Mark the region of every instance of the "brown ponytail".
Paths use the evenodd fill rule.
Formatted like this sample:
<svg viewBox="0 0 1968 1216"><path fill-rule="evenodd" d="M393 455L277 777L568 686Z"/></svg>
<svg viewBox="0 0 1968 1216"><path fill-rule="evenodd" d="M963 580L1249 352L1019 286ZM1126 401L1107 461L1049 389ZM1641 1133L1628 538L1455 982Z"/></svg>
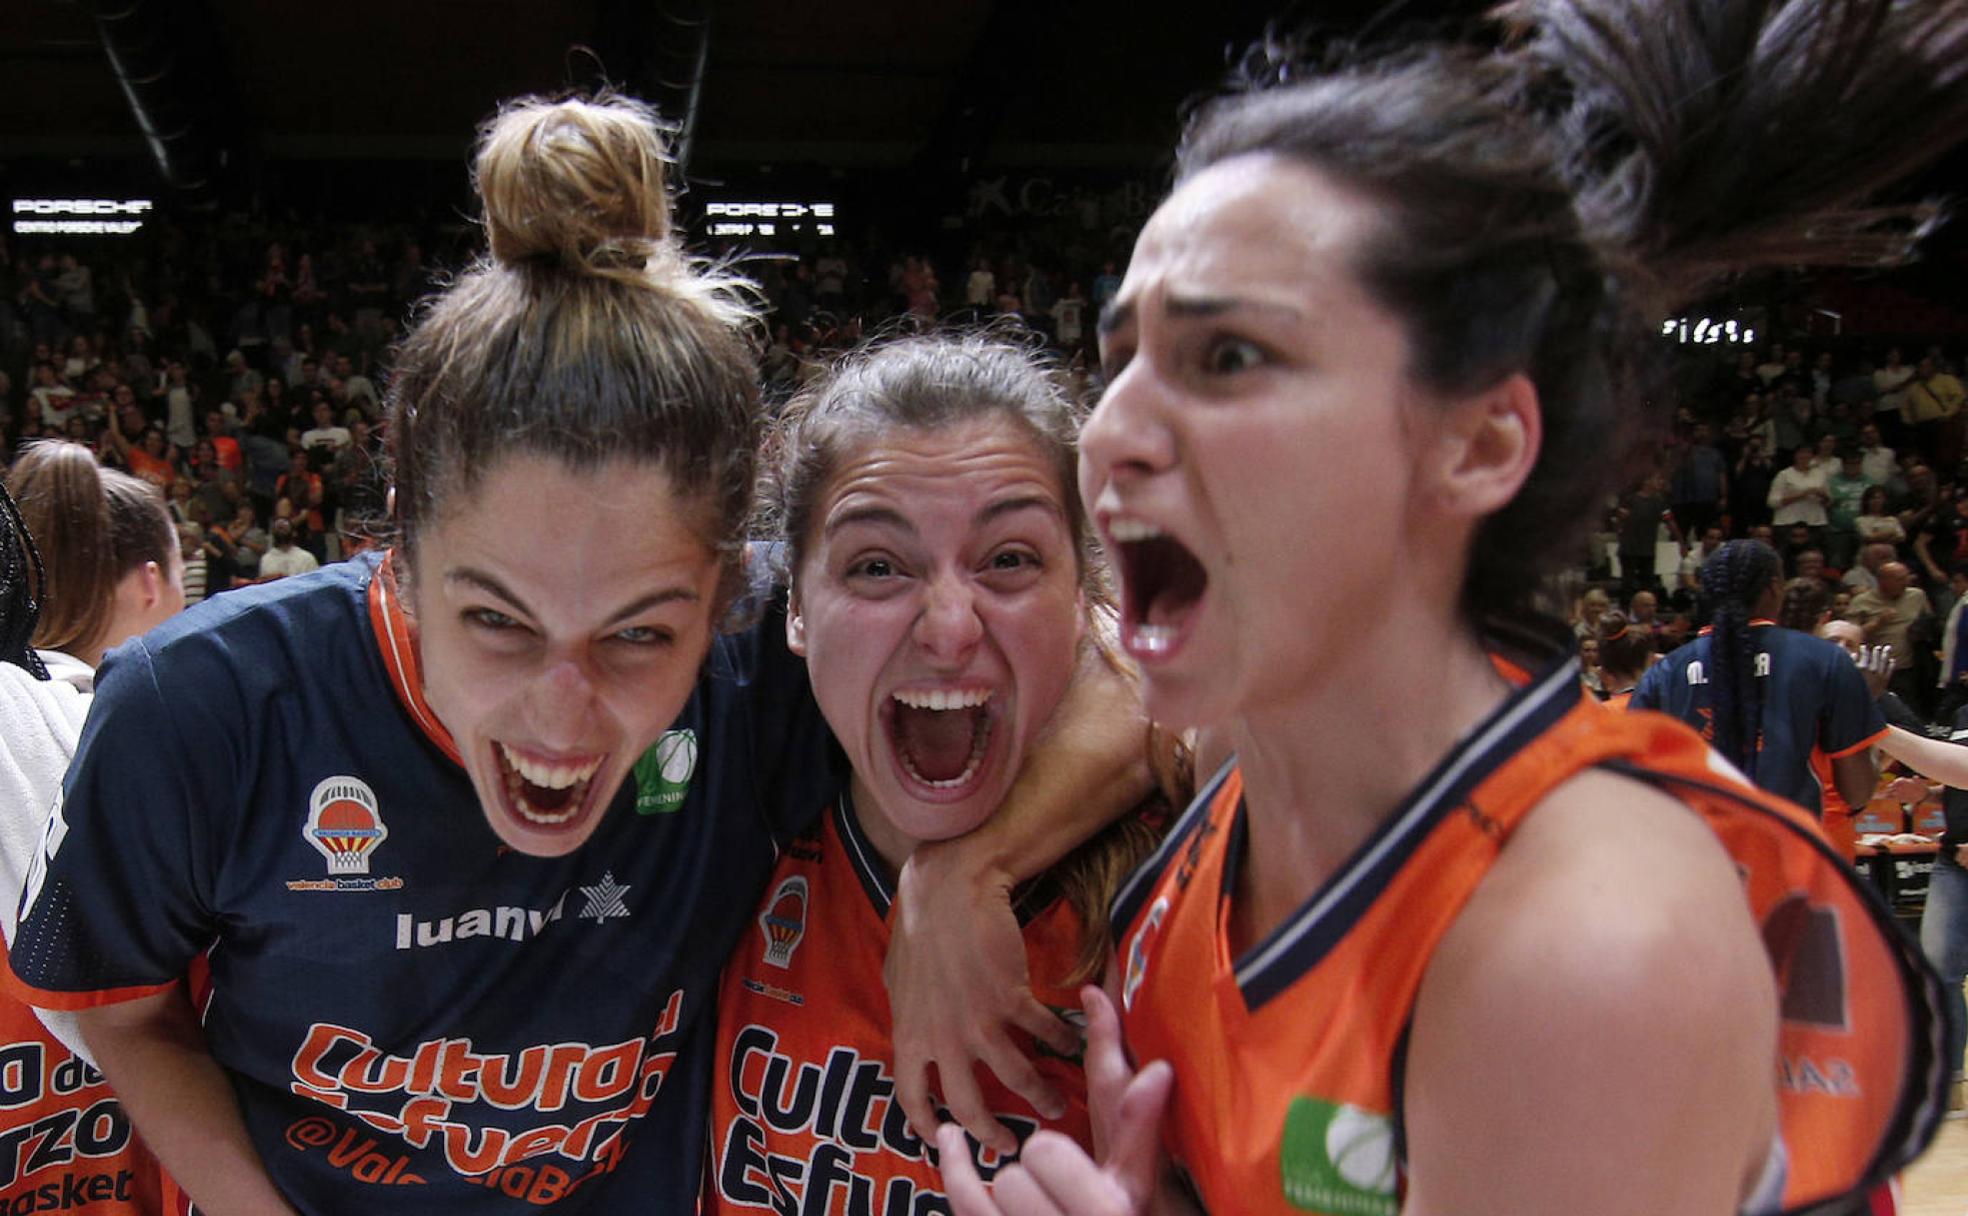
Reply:
<svg viewBox="0 0 1968 1216"><path fill-rule="evenodd" d="M1663 310L1695 298L1728 273L1789 264L1882 264L1907 256L1933 207L1865 207L1864 199L1940 156L1968 127L1968 0L1516 0L1500 9L1508 37L1502 49L1432 44L1325 67L1292 43L1266 44L1245 61L1240 90L1197 111L1176 154L1178 180L1234 156L1263 152L1305 162L1373 198L1382 223L1355 266L1367 288L1406 325L1415 380L1444 395L1466 395L1521 372L1537 387L1544 435L1537 463L1515 499L1483 522L1472 545L1462 599L1471 617L1523 613L1545 569L1565 554L1671 404L1669 394L1651 393Z"/></svg>
<svg viewBox="0 0 1968 1216"><path fill-rule="evenodd" d="M103 469L86 446L52 439L28 445L6 478L26 526L40 549L46 574L40 617L31 641L36 648L85 654L99 644L113 612L116 583L132 569L152 560L167 567L177 546L175 532L161 496L154 486L115 470Z"/></svg>

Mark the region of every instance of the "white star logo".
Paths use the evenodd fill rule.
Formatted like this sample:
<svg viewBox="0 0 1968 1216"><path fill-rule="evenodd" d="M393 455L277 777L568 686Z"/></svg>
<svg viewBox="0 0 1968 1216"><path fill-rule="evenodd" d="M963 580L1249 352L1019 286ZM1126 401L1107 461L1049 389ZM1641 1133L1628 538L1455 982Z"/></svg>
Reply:
<svg viewBox="0 0 1968 1216"><path fill-rule="evenodd" d="M599 922L613 917L628 918L630 914L625 899L630 887L617 882L610 871L605 871L602 881L592 886L582 886L580 890L586 898L586 903L578 918L593 917Z"/></svg>

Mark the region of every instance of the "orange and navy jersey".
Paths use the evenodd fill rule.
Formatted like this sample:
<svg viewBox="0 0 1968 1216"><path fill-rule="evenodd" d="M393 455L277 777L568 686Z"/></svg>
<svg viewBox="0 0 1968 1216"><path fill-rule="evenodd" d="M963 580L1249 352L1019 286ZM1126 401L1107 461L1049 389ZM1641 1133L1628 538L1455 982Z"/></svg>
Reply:
<svg viewBox="0 0 1968 1216"><path fill-rule="evenodd" d="M1316 1212L1394 1216L1405 1190L1399 1064L1418 989L1435 949L1526 813L1571 776L1595 765L1656 786L1699 813L1737 863L1782 991L1780 1058L1773 1062L1784 1172L1753 1211L1793 1211L1876 1188L1930 1140L1943 1107L1945 1018L1938 981L1885 909L1827 845L1808 814L1749 785L1685 727L1657 714L1611 712L1580 694L1575 663L1564 663L1532 679L1461 743L1327 883L1264 939L1234 959L1223 936L1246 832L1240 773L1230 767L1205 790L1117 901L1125 1031L1137 1060L1169 1059L1176 1072L1174 1103L1164 1139L1211 1210L1255 1213Z"/></svg>
<svg viewBox="0 0 1968 1216"><path fill-rule="evenodd" d="M96 1070L58 1041L41 1023L29 1007L10 997L0 997L0 1213L43 1213L85 1209L106 1216L150 1216L161 1211L159 1166L134 1132L124 1110ZM0 968L5 966L6 948L0 944Z"/></svg>
<svg viewBox="0 0 1968 1216"><path fill-rule="evenodd" d="M1756 739L1746 763L1748 777L1758 786L1813 812L1821 806L1821 787L1809 761L1814 747L1834 759L1857 753L1878 742L1887 728L1882 712L1847 653L1837 644L1758 619L1750 622L1755 647L1754 676L1760 689L1761 711ZM1714 739L1710 649L1713 632L1705 628L1696 639L1678 648L1648 669L1635 689L1627 708L1661 710L1699 730L1705 739Z"/></svg>
<svg viewBox="0 0 1968 1216"><path fill-rule="evenodd" d="M160 993L181 982L209 946L211 993L201 1004L205 1044L227 1075L248 1137L278 1191L301 1216L363 1212L461 1216L549 1207L559 1214L689 1215L698 1208L714 1063L716 986L784 842L802 832L838 795L837 750L809 693L803 661L787 652L776 598L753 629L716 639L683 711L636 765L584 845L555 858L511 852L491 830L451 737L423 697L416 641L386 560L377 554L208 601L108 655L65 788L33 868L6 977L10 993L38 1008L90 1008Z"/></svg>
<svg viewBox="0 0 1968 1216"><path fill-rule="evenodd" d="M1819 747L1813 747L1810 757L1811 771L1820 788L1822 807L1820 824L1828 840L1843 859L1849 863L1855 863L1858 834L1856 823L1857 812L1838 794L1832 768L1832 758Z"/></svg>
<svg viewBox="0 0 1968 1216"><path fill-rule="evenodd" d="M882 974L892 887L882 862L863 836L847 798L782 856L757 914L723 972L705 1209L902 1216L948 1210L938 1169L893 1097L891 1019ZM1077 1022L1078 997L1059 982L1075 967L1082 925L1066 900L1054 898L1022 917L1035 997ZM989 1106L1021 1141L1044 1126L1091 1145L1082 1065L1040 1050L1035 1065L1069 1103L1065 1117L1049 1121L979 1068L978 1083ZM987 1180L1003 1162L972 1142L973 1159Z"/></svg>

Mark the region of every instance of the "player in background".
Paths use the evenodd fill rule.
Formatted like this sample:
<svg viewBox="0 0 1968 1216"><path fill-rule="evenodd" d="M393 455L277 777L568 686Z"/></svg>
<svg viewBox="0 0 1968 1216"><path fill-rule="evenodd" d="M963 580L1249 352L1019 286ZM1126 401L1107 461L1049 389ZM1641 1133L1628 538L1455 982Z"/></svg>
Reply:
<svg viewBox="0 0 1968 1216"><path fill-rule="evenodd" d="M25 448L5 477L19 507L0 490L0 710L0 928L12 947L20 893L89 710L96 669L105 652L159 624L183 608L182 557L162 496L153 485L100 465L86 446L45 440ZM100 1074L82 1054L71 1016L37 1013L11 993L0 997L0 1057L9 1062L7 1110L0 1118L0 1211L54 1210L78 1195L99 1211L130 1215L160 1212L161 1181L154 1161Z"/></svg>
<svg viewBox="0 0 1968 1216"><path fill-rule="evenodd" d="M1175 188L1146 225L1101 336L1108 389L1082 436L1082 490L1122 582L1122 644L1141 662L1151 716L1174 727L1221 723L1237 753L1120 897L1119 1023L1141 1072L1121 1055L1111 1006L1089 993L1089 1094L1099 1154L1041 1132L986 1192L945 1133L945 1180L958 1211L1122 1211L1190 1198L1155 1162L1157 1100L1174 1090L1161 1146L1212 1212L1551 1216L1771 1212L1858 1201L1928 1142L1939 1117L1943 1016L1936 978L1800 810L1738 779L1694 733L1663 715L1610 711L1583 696L1569 647L1524 637L1542 572L1572 557L1649 402L1639 370L1660 347L1659 324L1732 267L1898 257L1907 237L1846 206L1934 158L1968 126L1968 4L1736 0L1532 0L1503 7L1497 45L1418 45L1352 64L1291 53L1254 57L1247 91L1200 109L1178 149Z"/></svg>
<svg viewBox="0 0 1968 1216"><path fill-rule="evenodd" d="M1047 367L1007 340L978 333L893 340L858 351L790 405L769 443L763 507L791 571L788 645L806 658L819 704L853 768L848 790L820 821L788 847L722 979L708 1202L710 1209L833 1210L837 1194L854 1210L905 1214L944 1204L940 1174L897 1097L889 1005L880 983L895 877L919 845L976 831L998 812L1024 759L1048 729L1073 672L1112 626L1077 485L1074 440L1081 420ZM1152 849L1156 835L1141 816L1187 800L1179 787L1117 823L1020 891L1019 910L1038 1000L1077 1021L1076 987L1107 961L1107 907L1121 878ZM1038 1105L986 1080L986 1113L1002 1126L978 1159L987 1171L1037 1127L1056 1128L1090 1145L1079 1053L1041 1052L1032 1064L1047 1096ZM1163 771L1182 768L1177 748L1162 747Z"/></svg>
<svg viewBox="0 0 1968 1216"><path fill-rule="evenodd" d="M1702 593L1713 620L1695 639L1669 653L1645 675L1636 689L1629 708L1662 710L1692 726L1752 782L1819 815L1823 810L1820 781L1811 761L1815 751L1826 758L1834 787L1844 807L1866 805L1878 780L1872 750L1887 726L1859 667L1841 645L1778 625L1773 620L1785 596L1778 554L1757 540L1739 540L1726 543L1702 564Z"/></svg>
<svg viewBox="0 0 1968 1216"><path fill-rule="evenodd" d="M688 259L671 227L659 123L639 102L612 99L511 104L483 130L475 168L491 253L425 309L397 354L389 404L396 539L388 552L217 600L111 655L26 901L12 985L38 1005L77 1008L87 1043L170 1172L210 1216L401 1210L434 1215L552 1204L559 1212L693 1212L699 1196L718 978L781 844L837 794L833 749L776 617L736 635L718 629L740 586L760 409L739 282ZM978 971L995 917L1015 936L1003 875L1043 869L1139 765L1138 718L1096 711L1064 749L1040 799L945 850L925 951ZM991 1003L943 1037L990 1043L1019 992L993 969ZM177 980L209 944L214 994L195 1012Z"/></svg>
<svg viewBox="0 0 1968 1216"><path fill-rule="evenodd" d="M1606 704L1615 709L1624 709L1655 656L1653 632L1633 623L1623 612L1611 611L1602 616L1598 625L1599 663Z"/></svg>

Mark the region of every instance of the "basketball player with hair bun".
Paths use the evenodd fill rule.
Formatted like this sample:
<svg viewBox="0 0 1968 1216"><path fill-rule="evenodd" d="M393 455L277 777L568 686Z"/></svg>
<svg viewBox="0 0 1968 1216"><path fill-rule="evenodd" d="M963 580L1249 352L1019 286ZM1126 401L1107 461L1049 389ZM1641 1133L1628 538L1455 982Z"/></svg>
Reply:
<svg viewBox="0 0 1968 1216"><path fill-rule="evenodd" d="M532 1205L585 1213L695 1211L704 1146L717 978L777 854L837 793L834 750L775 610L748 632L724 635L718 625L741 590L759 411L741 282L689 260L671 229L660 124L640 102L609 98L509 104L483 131L475 163L490 254L426 307L397 353L389 403L396 536L388 552L217 599L111 656L26 902L11 984L37 1006L75 1009L96 1058L167 1167L202 1213L505 1212ZM991 925L1016 933L999 874L1042 869L1113 795L1081 797L1138 770L1138 718L1081 711L1060 771L1001 824L947 848L942 865L960 876L927 892L932 950L977 969ZM209 949L212 997L194 1011L178 979ZM1001 1027L965 1025L946 1036L989 1041ZM1001 1004L978 1010L979 1024L1017 1004L1011 981Z"/></svg>
<svg viewBox="0 0 1968 1216"><path fill-rule="evenodd" d="M1151 716L1174 727L1220 725L1236 751L1119 897L1117 1005L1089 990L1089 1104L1099 1153L1043 1131L985 1188L944 1129L945 1180L957 1212L1126 1212L1149 1207L1358 1216L1621 1216L1852 1211L1927 1144L1941 1117L1946 1023L1939 982L1881 904L1831 851L1808 813L1751 785L1689 730L1661 714L1613 712L1584 696L1569 638L1529 626L1544 572L1572 558L1649 408L1672 407L1642 373L1661 350L1659 324L1739 268L1896 260L1929 211L1861 206L1866 196L1929 164L1968 128L1968 1L1951 0L1517 0L1500 8L1501 37L1483 45L1424 43L1350 62L1268 47L1249 62L1248 88L1200 109L1182 137L1173 191L1148 222L1101 330L1107 389L1081 438L1082 490L1122 582L1122 642L1141 663Z"/></svg>

